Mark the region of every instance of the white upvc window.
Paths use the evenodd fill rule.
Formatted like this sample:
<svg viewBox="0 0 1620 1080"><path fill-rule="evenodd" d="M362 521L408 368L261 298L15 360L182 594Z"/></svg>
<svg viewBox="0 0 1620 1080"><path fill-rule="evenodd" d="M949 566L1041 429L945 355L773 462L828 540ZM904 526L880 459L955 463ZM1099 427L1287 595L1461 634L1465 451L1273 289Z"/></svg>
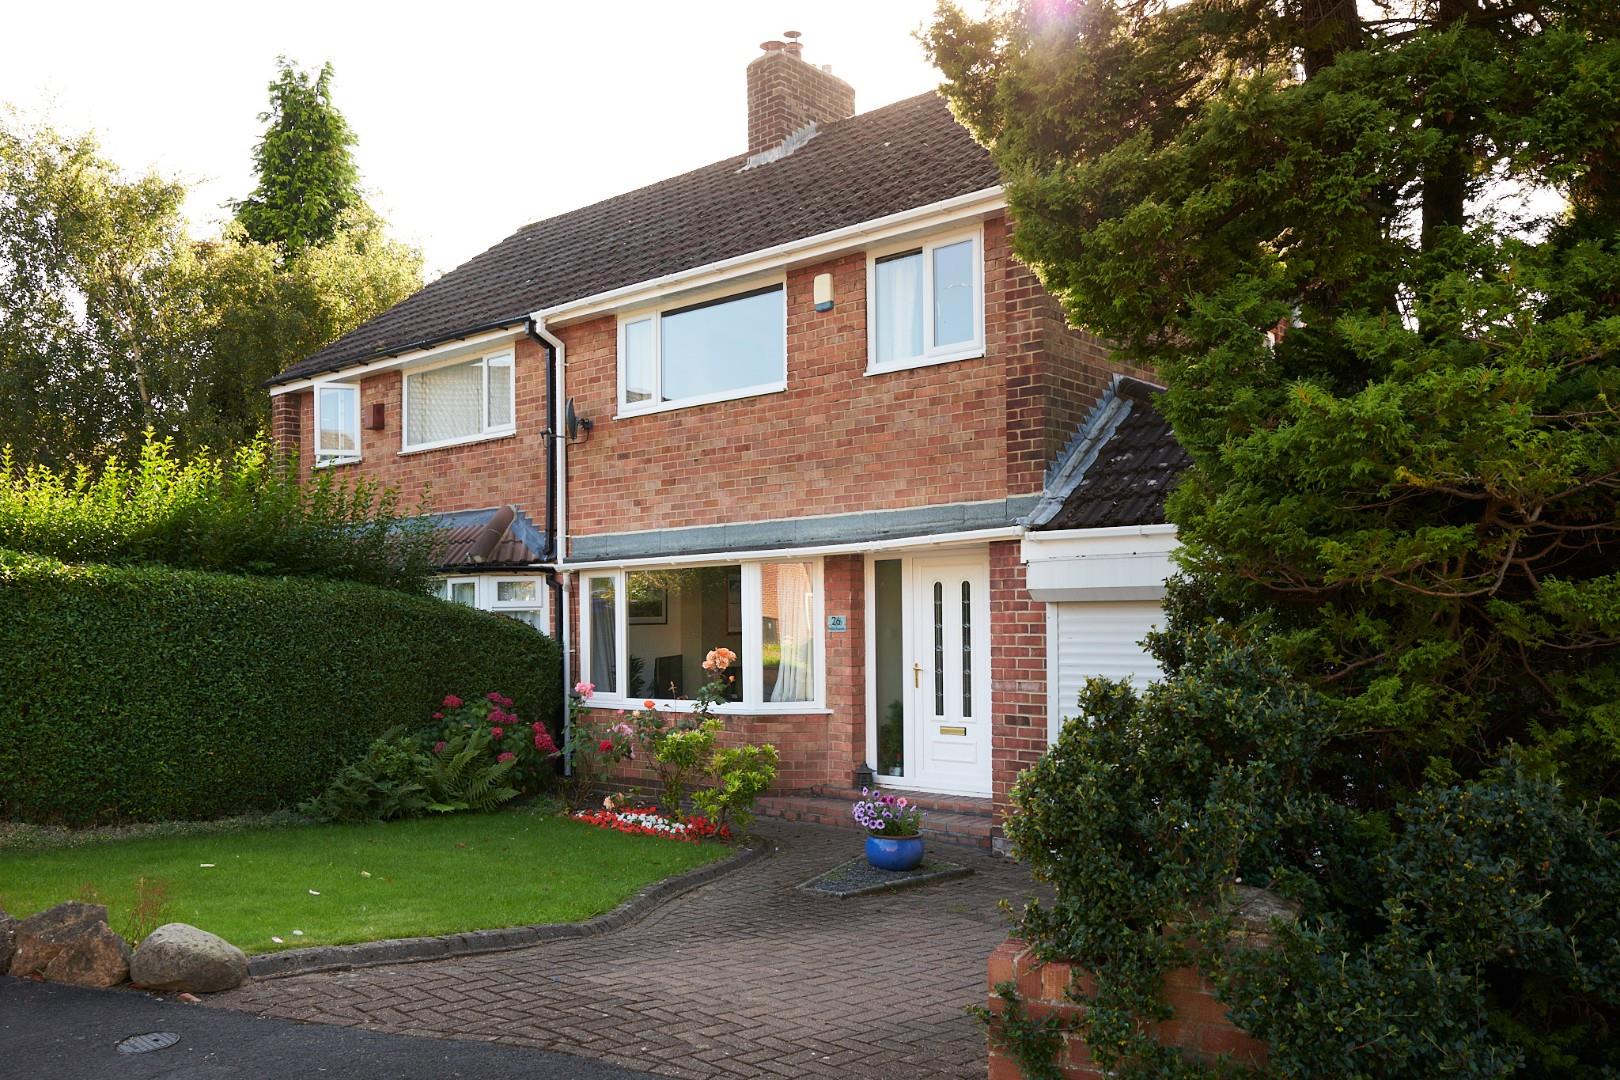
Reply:
<svg viewBox="0 0 1620 1080"><path fill-rule="evenodd" d="M472 358L461 357L406 371L403 377L403 398L402 453L423 450L509 435L515 431L515 369L513 349L507 347Z"/></svg>
<svg viewBox="0 0 1620 1080"><path fill-rule="evenodd" d="M868 251L868 375L982 356L984 352L984 276L982 227L948 234L919 243Z"/></svg>
<svg viewBox="0 0 1620 1080"><path fill-rule="evenodd" d="M582 677L596 687L590 705L606 708L638 708L648 699L664 710L687 709L700 687L714 677L701 667L710 649L729 647L739 659L724 675L731 680L721 713L800 713L825 711L825 660L821 560L802 558L707 565L581 571L580 642Z"/></svg>
<svg viewBox="0 0 1620 1080"><path fill-rule="evenodd" d="M624 314L619 320L618 347L619 415L630 415L698 405L780 391L786 389L786 332L785 281L778 281L762 287L712 294L696 302Z"/></svg>
<svg viewBox="0 0 1620 1080"><path fill-rule="evenodd" d="M515 575L470 575L442 577L438 581L436 593L442 599L498 614L526 624L543 633L549 633L548 591L544 577Z"/></svg>
<svg viewBox="0 0 1620 1080"><path fill-rule="evenodd" d="M360 395L357 383L318 383L314 389L315 465L321 466L359 462L361 455Z"/></svg>

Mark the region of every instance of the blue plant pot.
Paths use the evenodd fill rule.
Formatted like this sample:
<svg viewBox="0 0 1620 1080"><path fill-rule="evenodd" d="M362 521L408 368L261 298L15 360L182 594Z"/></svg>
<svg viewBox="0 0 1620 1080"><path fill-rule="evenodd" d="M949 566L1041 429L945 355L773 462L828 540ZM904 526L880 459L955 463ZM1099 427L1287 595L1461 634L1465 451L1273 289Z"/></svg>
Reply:
<svg viewBox="0 0 1620 1080"><path fill-rule="evenodd" d="M924 853L924 844L922 836L886 837L867 835L865 849L869 864L875 868L892 871L906 871L914 869L921 863Z"/></svg>

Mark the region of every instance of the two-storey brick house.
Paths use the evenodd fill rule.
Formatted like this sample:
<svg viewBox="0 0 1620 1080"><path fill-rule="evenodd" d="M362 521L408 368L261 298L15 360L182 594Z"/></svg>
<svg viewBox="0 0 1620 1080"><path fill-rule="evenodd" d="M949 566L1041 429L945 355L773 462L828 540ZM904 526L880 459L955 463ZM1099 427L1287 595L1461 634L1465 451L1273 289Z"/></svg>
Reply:
<svg viewBox="0 0 1620 1080"><path fill-rule="evenodd" d="M748 70L748 153L527 227L274 380L274 433L311 467L349 468L430 496L461 539L446 576L451 597L489 607L522 605L565 640L569 678L595 684L594 706L618 710L650 698L677 709L703 680L703 655L724 644L741 657L727 727L780 748L782 790L843 792L864 766L886 785L988 806L1041 750L1081 671L1150 675L1136 642L1154 615L1172 537L1162 522L1163 483L1180 463L1145 385L1110 363L1106 349L1070 327L1032 272L1010 254L1006 206L992 161L932 93L856 116L849 85L803 60L798 43L769 42Z"/></svg>

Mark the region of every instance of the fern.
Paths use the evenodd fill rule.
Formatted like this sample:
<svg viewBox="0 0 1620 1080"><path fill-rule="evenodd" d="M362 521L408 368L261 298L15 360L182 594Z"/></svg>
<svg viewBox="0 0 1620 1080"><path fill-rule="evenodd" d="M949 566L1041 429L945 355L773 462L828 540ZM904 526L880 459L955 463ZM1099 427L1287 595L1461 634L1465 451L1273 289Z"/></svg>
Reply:
<svg viewBox="0 0 1620 1080"><path fill-rule="evenodd" d="M491 734L486 728L476 728L446 741L445 746L433 756L426 780L429 799L425 809L443 813L468 810L477 812L491 810L515 798L518 793L516 788L503 782L516 763L515 759L499 761L490 756Z"/></svg>

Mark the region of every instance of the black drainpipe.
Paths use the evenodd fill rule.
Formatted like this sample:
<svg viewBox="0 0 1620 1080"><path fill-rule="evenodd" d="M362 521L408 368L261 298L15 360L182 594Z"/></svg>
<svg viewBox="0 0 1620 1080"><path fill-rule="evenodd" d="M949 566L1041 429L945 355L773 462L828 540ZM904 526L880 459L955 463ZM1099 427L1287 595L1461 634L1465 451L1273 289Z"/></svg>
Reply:
<svg viewBox="0 0 1620 1080"><path fill-rule="evenodd" d="M535 321L531 318L525 322L525 329L528 336L542 347L546 360L546 404L548 412L545 446L546 467L545 498L545 548L543 559L555 567L560 546L556 538L556 497L555 484L557 455L555 433L552 429L556 415L556 359L554 346L537 333ZM560 645L563 640L562 613L562 588L555 569L547 580L551 595L551 609L553 620L553 640ZM559 737L566 729L568 688L564 687L561 692L557 726Z"/></svg>

